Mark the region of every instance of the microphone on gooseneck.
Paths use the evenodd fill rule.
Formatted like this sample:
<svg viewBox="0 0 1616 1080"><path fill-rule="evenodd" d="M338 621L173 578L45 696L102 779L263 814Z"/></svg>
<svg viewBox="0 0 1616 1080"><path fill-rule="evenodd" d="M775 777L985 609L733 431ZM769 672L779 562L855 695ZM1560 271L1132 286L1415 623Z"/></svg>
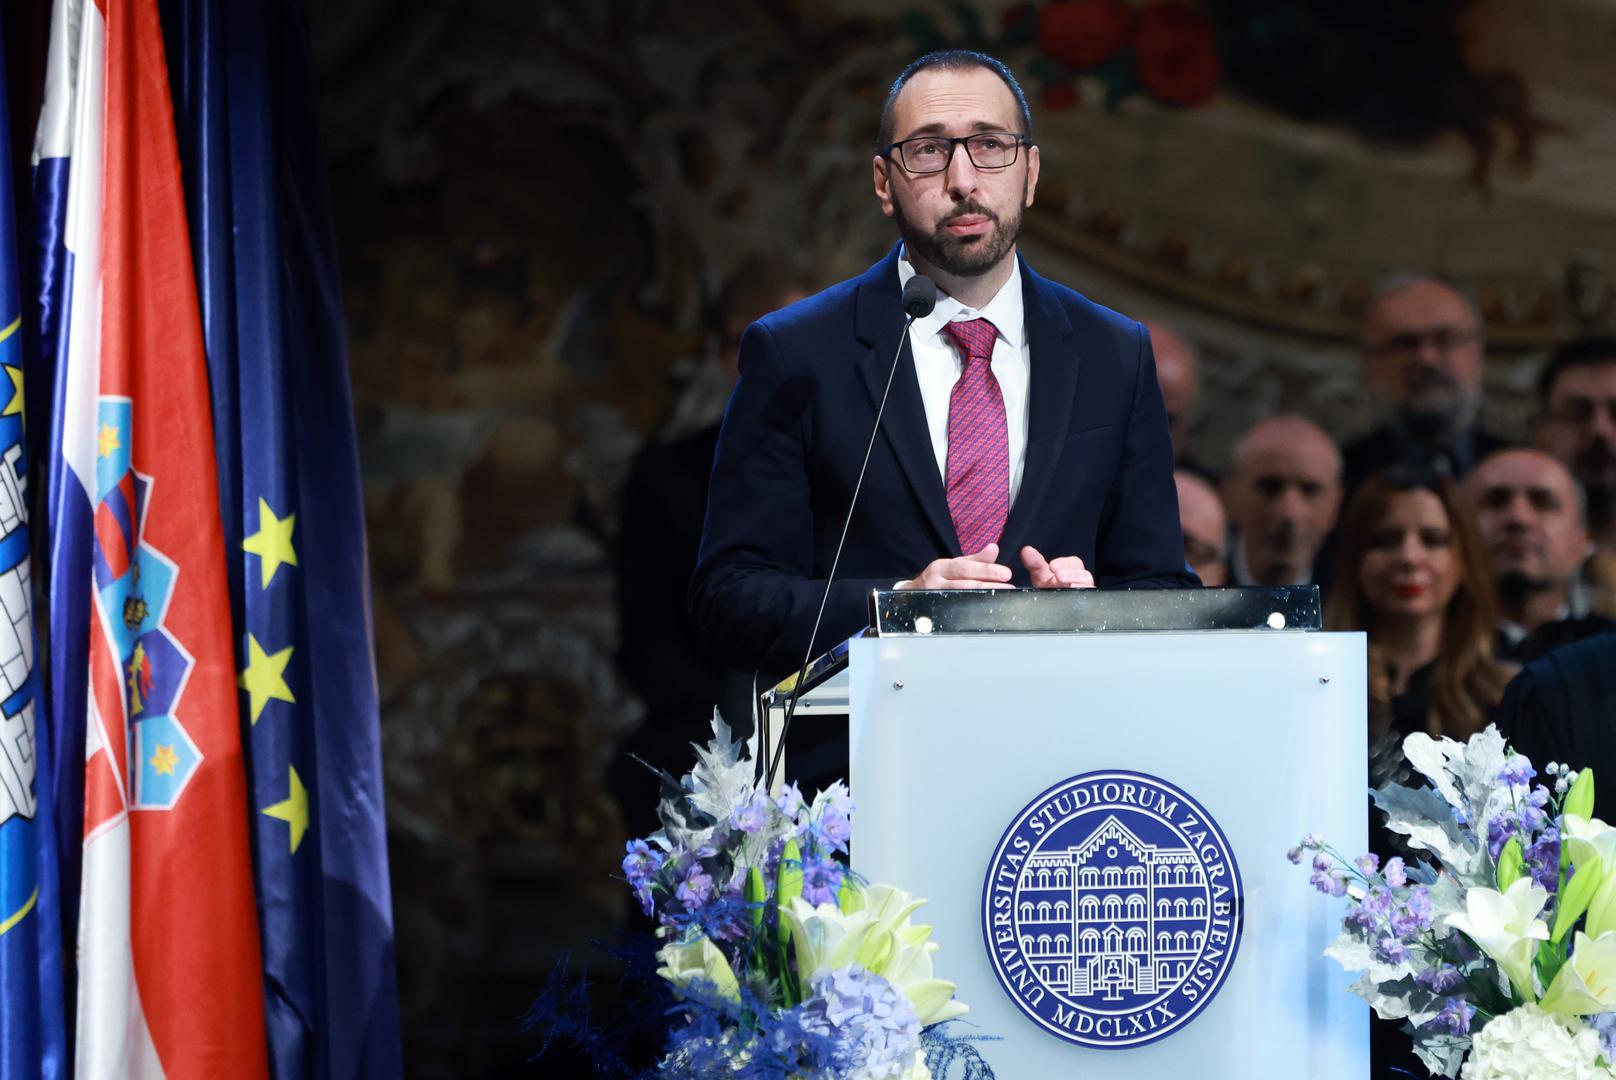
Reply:
<svg viewBox="0 0 1616 1080"><path fill-rule="evenodd" d="M801 687L814 654L814 646L848 533L894 379L897 366L912 322L931 314L937 302L938 290L934 280L917 273L904 284L901 305L906 316L875 418L838 542L831 564L802 664L798 671L781 729L779 742L771 758L765 746L763 756L769 760L764 786L765 791L771 790L775 776L779 768L790 726L802 693Z"/></svg>

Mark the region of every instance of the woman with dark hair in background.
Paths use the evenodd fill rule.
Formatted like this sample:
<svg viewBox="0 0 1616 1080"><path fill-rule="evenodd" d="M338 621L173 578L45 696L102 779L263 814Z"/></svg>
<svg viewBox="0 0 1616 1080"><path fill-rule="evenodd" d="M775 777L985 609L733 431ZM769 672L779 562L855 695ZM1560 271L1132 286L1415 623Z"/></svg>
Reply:
<svg viewBox="0 0 1616 1080"><path fill-rule="evenodd" d="M1402 750L1403 737L1417 730L1462 740L1485 726L1509 679L1510 671L1495 659L1493 649L1496 608L1492 576L1479 535L1449 479L1396 467L1375 474L1352 496L1339 530L1335 584L1325 611L1328 631L1364 630L1367 634L1369 706L1369 780L1375 788L1392 782L1413 786L1417 780ZM1425 1076L1397 1022L1376 1019L1371 1027L1371 1077ZM1381 815L1371 811L1371 850L1410 857L1401 839L1380 827Z"/></svg>
<svg viewBox="0 0 1616 1080"><path fill-rule="evenodd" d="M1492 578L1478 533L1450 481L1394 467L1374 476L1353 496L1340 527L1336 583L1327 607L1327 630L1364 630L1368 636L1368 664L1371 784L1410 781L1400 742L1413 730L1462 740L1484 727L1512 672L1495 659L1493 648L1496 610Z"/></svg>

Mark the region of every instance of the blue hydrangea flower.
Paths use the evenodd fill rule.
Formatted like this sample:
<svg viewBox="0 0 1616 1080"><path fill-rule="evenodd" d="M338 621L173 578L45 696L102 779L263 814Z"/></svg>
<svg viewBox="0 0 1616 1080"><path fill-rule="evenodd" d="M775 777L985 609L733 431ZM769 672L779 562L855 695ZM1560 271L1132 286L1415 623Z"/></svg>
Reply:
<svg viewBox="0 0 1616 1080"><path fill-rule="evenodd" d="M1604 1056L1609 1061L1616 1061L1616 1012L1605 1012L1588 1016L1584 1018L1587 1024L1600 1035Z"/></svg>
<svg viewBox="0 0 1616 1080"><path fill-rule="evenodd" d="M802 1006L802 1025L806 1030L835 1038L837 1046L836 1061L827 1064L836 1076L854 1074L874 1080L895 1080L913 1065L920 1042L921 1029L914 1008L907 998L883 978L859 966L851 965L820 974L811 984L811 996Z"/></svg>

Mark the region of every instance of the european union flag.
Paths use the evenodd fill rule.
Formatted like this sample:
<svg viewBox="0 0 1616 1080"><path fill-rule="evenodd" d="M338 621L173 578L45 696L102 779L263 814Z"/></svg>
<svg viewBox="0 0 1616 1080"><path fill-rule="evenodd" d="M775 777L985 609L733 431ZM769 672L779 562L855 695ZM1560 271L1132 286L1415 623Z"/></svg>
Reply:
<svg viewBox="0 0 1616 1080"><path fill-rule="evenodd" d="M265 970L265 1002L273 1072L276 1077L381 1077L402 1072L362 501L334 238L317 135L309 36L302 5L258 0L164 0L162 6L211 378L219 471L256 829L255 857Z"/></svg>

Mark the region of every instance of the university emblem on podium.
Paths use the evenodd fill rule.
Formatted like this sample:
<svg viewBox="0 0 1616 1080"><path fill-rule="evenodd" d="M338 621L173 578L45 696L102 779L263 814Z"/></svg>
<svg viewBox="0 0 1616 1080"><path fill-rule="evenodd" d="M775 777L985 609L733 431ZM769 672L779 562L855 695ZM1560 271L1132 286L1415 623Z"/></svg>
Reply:
<svg viewBox="0 0 1616 1080"><path fill-rule="evenodd" d="M1180 1030L1206 1007L1226 978L1238 948L1242 922L1242 891L1238 868L1226 838L1205 809L1181 789L1157 778L1132 771L1089 772L1060 782L1029 803L1007 828L988 865L982 907L985 942L995 975L1016 1005L1039 1026L1061 1038L1089 1048L1119 1049L1142 1046Z"/></svg>

